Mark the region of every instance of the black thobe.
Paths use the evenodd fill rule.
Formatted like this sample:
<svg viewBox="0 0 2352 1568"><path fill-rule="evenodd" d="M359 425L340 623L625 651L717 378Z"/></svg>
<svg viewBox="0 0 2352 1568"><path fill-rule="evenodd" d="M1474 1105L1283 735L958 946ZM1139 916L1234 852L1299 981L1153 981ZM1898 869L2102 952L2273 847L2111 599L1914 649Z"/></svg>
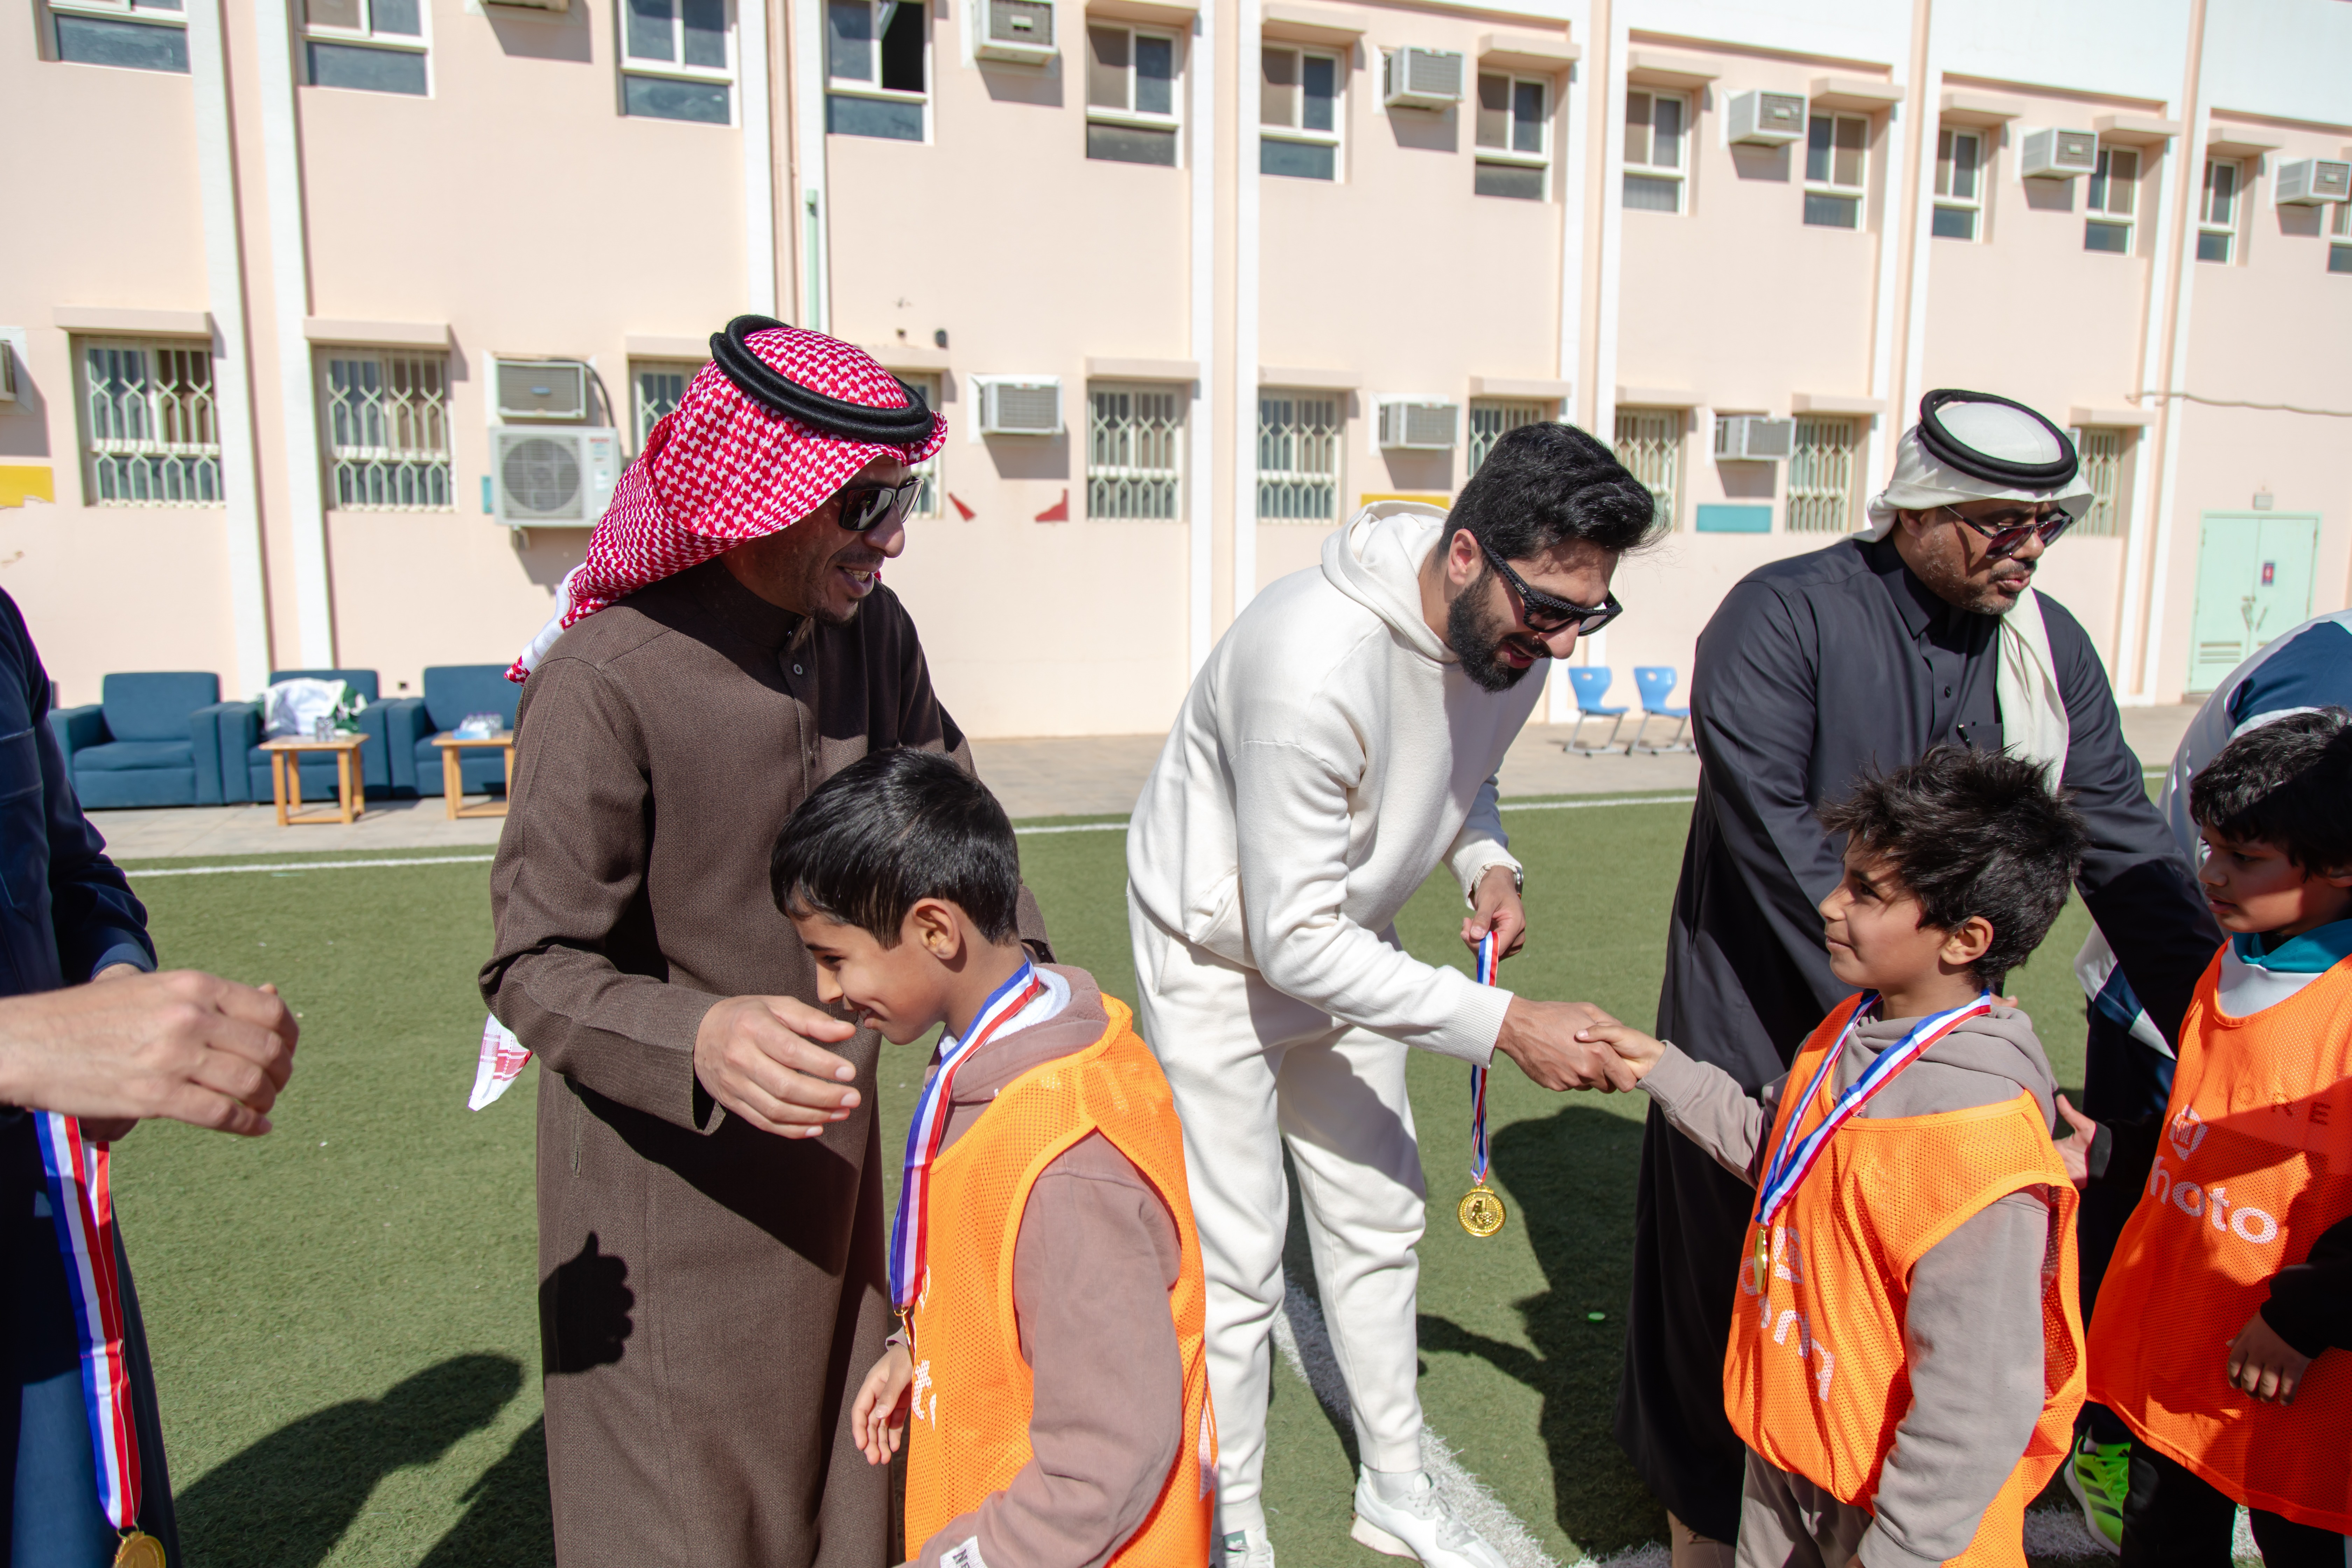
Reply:
<svg viewBox="0 0 2352 1568"><path fill-rule="evenodd" d="M1893 542L1853 539L1754 571L1729 593L1699 637L1691 691L1694 731L1703 770L1673 912L1657 1032L1756 1090L1783 1073L1804 1037L1850 989L1832 976L1816 907L1843 876L1843 840L1827 835L1812 814L1872 766L1892 770L1946 741L1996 750L2003 744L1997 694L1999 620L1947 605L1903 564ZM1635 1271L1616 1433L1647 1484L1675 1515L1701 1533L1728 1542L1737 1534L1745 1452L1724 1415L1721 1376L1738 1265L1754 1194L1651 1110L1638 1188ZM2221 939L2164 822L2146 796L2141 763L2125 742L2105 672L2084 631L2060 605L2040 598L2071 731L2063 779L2086 819L2091 840L2077 886L2154 1021L2174 1039L2193 986Z"/></svg>

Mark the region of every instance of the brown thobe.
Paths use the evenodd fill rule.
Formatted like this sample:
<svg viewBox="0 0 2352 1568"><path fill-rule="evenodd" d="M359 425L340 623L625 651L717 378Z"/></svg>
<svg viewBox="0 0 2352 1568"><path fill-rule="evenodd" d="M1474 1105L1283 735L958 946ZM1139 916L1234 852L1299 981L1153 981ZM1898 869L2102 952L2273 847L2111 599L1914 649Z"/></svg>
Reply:
<svg viewBox="0 0 2352 1568"><path fill-rule="evenodd" d="M846 627L815 626L757 598L714 561L637 592L567 631L531 676L520 699L510 806L492 876L495 951L479 975L485 1001L541 1060L538 1144L541 1308L547 1436L557 1552L565 1568L875 1568L887 1561L887 1472L866 1466L850 1437L845 1396L879 1352L887 1327L879 1134L873 1114L877 1036L865 1030L836 1050L856 1066L859 1109L815 1140L784 1140L719 1109L696 1077L692 1049L702 1017L718 999L745 994L815 998L815 969L769 890L770 851L785 817L819 783L870 751L901 745L944 751L970 767L969 747L933 692L916 631L896 596L878 585ZM1045 955L1042 920L1024 891L1021 931Z"/></svg>

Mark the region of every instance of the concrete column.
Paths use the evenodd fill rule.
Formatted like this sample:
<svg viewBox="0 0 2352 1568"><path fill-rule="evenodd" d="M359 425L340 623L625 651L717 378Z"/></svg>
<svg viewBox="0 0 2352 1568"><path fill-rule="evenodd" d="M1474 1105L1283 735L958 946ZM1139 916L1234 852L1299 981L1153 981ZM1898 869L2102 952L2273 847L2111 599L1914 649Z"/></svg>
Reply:
<svg viewBox="0 0 2352 1568"><path fill-rule="evenodd" d="M1190 353L1197 364L1188 430L1186 493L1188 498L1187 641L1188 673L1197 673L1214 645L1213 609L1215 511L1215 451L1221 370L1216 327L1218 118L1216 105L1220 63L1215 46L1218 9L1216 0L1203 0L1193 25L1187 71L1189 245L1188 315ZM1251 401L1236 395L1237 405Z"/></svg>

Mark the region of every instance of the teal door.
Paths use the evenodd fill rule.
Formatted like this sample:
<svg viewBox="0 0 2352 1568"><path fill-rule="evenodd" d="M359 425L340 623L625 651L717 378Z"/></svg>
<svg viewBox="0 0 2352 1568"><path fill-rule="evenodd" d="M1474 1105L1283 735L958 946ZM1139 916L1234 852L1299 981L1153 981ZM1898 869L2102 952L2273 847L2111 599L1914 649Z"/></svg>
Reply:
<svg viewBox="0 0 2352 1568"><path fill-rule="evenodd" d="M2210 692L2235 666L2264 644L2301 624L2310 614L2318 521L2317 516L2256 512L2208 512L2203 514L2188 689L2193 692Z"/></svg>

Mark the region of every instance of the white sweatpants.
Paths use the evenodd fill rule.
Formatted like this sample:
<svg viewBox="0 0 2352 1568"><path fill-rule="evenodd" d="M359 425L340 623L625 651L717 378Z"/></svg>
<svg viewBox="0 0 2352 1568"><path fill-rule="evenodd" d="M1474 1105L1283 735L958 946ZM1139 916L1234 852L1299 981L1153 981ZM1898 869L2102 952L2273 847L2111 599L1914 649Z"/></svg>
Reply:
<svg viewBox="0 0 2352 1568"><path fill-rule="evenodd" d="M1167 931L1129 893L1139 1030L1169 1078L1183 1126L1190 1194L1203 1257L1206 1289L1205 1355L1219 1436L1218 1533L1260 1527L1272 1324L1285 1295L1282 1259L1289 1209L1281 1152L1286 1141L1297 1173L1325 1320L1349 1395L1361 1461L1376 1470L1421 1468L1415 1307L1425 1192L1406 1086L1406 1046L1348 1026L1274 989L1256 972L1217 957Z"/></svg>

